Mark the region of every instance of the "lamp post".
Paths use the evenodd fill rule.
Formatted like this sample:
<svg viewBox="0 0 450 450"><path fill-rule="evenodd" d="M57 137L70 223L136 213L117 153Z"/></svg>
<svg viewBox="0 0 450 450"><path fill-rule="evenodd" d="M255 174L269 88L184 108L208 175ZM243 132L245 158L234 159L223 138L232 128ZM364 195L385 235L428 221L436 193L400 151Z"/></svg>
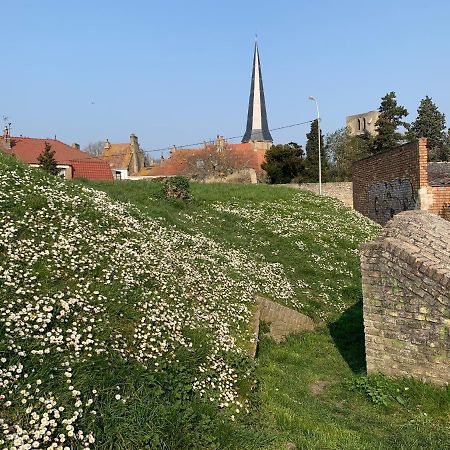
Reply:
<svg viewBox="0 0 450 450"><path fill-rule="evenodd" d="M313 96L308 96L309 100L311 100L315 102L317 111L318 133L318 151L319 171L318 170L319 178L319 195L322 195L322 178L321 157L321 141L320 136L321 138L320 127L320 121L319 106L317 101L315 97Z"/></svg>

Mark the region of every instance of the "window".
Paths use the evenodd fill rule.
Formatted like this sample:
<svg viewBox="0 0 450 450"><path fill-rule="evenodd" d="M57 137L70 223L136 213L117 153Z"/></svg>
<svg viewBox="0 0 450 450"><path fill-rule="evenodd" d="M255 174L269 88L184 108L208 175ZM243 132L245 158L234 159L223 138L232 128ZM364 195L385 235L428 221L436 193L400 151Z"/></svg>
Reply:
<svg viewBox="0 0 450 450"><path fill-rule="evenodd" d="M358 131L362 130L361 129L361 121L358 117Z"/></svg>
<svg viewBox="0 0 450 450"><path fill-rule="evenodd" d="M115 174L115 178L116 180L120 180L122 179L122 175L120 171L116 171Z"/></svg>
<svg viewBox="0 0 450 450"><path fill-rule="evenodd" d="M363 118L363 130L366 130L366 118Z"/></svg>

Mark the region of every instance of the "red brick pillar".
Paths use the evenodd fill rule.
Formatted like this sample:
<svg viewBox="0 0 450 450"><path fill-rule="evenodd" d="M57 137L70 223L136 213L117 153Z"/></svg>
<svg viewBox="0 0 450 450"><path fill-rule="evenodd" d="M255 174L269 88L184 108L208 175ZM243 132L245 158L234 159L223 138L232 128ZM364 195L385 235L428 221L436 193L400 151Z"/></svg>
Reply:
<svg viewBox="0 0 450 450"><path fill-rule="evenodd" d="M428 172L427 149L427 138L419 138L418 144L419 160L419 189L423 187L428 187Z"/></svg>

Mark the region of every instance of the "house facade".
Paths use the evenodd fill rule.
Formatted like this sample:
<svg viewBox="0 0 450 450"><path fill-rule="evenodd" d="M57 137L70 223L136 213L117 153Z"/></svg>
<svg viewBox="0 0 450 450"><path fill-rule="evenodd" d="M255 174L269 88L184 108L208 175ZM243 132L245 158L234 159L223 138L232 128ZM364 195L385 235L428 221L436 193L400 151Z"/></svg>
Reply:
<svg viewBox="0 0 450 450"><path fill-rule="evenodd" d="M59 170L59 177L66 179L85 178L89 180L113 180L113 176L109 165L102 159L81 151L78 144L68 145L56 139L46 139L26 137L14 137L5 132L0 140L0 150L15 157L19 160L28 164L33 167L39 167L38 157L44 151L46 142L50 145Z"/></svg>
<svg viewBox="0 0 450 450"><path fill-rule="evenodd" d="M143 169L145 164L144 152L142 150L139 145L137 135L131 134L129 143L110 143L108 139L106 140L102 154L102 159L107 162L111 169L115 179L128 179L130 176L137 175L139 171Z"/></svg>

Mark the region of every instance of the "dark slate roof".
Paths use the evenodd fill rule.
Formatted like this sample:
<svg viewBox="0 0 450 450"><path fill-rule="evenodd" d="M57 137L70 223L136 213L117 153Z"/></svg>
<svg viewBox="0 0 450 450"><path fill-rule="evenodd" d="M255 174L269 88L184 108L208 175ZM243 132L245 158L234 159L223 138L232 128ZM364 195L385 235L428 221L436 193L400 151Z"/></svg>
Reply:
<svg viewBox="0 0 450 450"><path fill-rule="evenodd" d="M245 133L242 140L243 143L253 140L260 141L268 141L273 142L273 140L269 130L266 110L262 74L257 43L255 43L251 86L247 119L247 125ZM260 95L261 113L261 129L253 129L253 104L255 95ZM256 65L258 65L258 69L260 84L259 92L255 87L255 83Z"/></svg>

